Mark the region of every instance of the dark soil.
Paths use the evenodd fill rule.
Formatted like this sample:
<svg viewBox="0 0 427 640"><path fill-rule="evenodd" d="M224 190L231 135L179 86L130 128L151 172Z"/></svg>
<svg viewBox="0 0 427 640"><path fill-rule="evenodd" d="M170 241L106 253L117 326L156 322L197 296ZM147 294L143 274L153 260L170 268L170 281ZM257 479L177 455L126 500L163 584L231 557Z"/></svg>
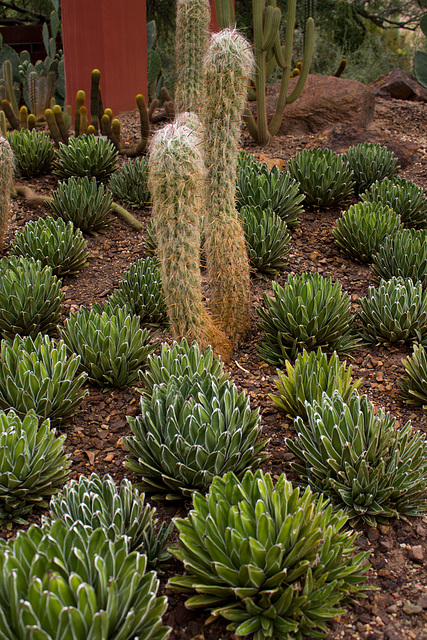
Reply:
<svg viewBox="0 0 427 640"><path fill-rule="evenodd" d="M378 589L369 592L367 597L349 605L348 613L333 620L327 636L329 640L346 639L427 640L427 516L409 521L393 520L388 525L372 528L361 526L358 544L362 550L370 550L369 584ZM72 461L71 478L96 471L101 475L109 472L118 482L125 476L135 483L139 479L124 468L125 453L121 437L131 433L125 417L139 412L139 392L135 386L120 391L89 386L90 395L82 403L81 410L62 430L66 435L65 448ZM256 308L262 304L262 291L272 294L270 282L254 278L252 326L250 334L227 366L235 383L250 395L253 408L259 407L263 423L263 435L270 438L268 449L270 457L263 467L276 477L285 471L293 479L290 463L293 458L284 445L284 437L294 435L291 422L275 410L269 396L275 389L276 369L261 361L256 346L262 337L257 325ZM292 248L287 267L275 279L283 285L289 273L316 272L337 279L351 296L353 311L357 311L359 299L373 282L370 267L360 265L343 256L334 243L332 229L341 209L307 210L296 230L292 231ZM63 278L63 289L65 293L64 316L84 305L102 302L118 285L121 277L131 263L145 255L144 236L118 218L105 235L89 236L90 264L75 278ZM400 174L427 189L427 104L379 99L377 103L375 119L368 132L372 140L382 139L399 156L402 166ZM427 432L427 420L423 409L406 406L399 396L399 380L404 370L401 361L411 353L410 346L398 347L361 347L351 353L353 376L363 378L361 390L379 407L384 407L394 415L401 426L411 419L414 428ZM185 599L165 587L168 576L183 571L179 562L172 562L162 578L162 592L168 594L170 605L165 620L173 629L170 638L184 640L226 640L234 638L221 621L211 619L208 613L192 612L184 608ZM355 134L342 127L333 132L316 136L275 138L270 147L259 149L248 136L243 136L242 145L245 149L280 166L304 147L331 146L341 150L346 146L346 134L355 143ZM8 252L10 239L29 220L48 215L48 207L29 208L21 200L14 200L12 221L3 254ZM152 501L161 520L185 515L190 505L185 503L170 505ZM31 185L38 193L48 195L56 185L55 178L50 176L20 183ZM130 139L137 136L138 121L135 113L121 116L122 127ZM136 210L135 215L145 226L150 218L150 210ZM172 339L159 330L152 338L158 341ZM13 536L16 531L3 529L0 533L5 537ZM36 512L31 520L38 523L41 513Z"/></svg>

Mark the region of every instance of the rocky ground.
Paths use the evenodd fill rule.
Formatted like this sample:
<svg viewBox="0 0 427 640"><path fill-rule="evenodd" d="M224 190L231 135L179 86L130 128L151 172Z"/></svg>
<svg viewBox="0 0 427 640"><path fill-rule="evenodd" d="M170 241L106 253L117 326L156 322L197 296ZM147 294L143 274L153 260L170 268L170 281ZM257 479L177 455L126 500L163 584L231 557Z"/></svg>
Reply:
<svg viewBox="0 0 427 640"><path fill-rule="evenodd" d="M369 584L372 588L366 598L350 604L347 613L332 621L327 640L349 639L364 640L427 640L427 516L409 521L393 520L387 525L376 528L360 526L359 547L370 552ZM124 468L125 451L122 446L122 437L130 433L125 416L138 414L139 394L136 386L120 390L106 390L92 386L79 412L62 430L67 436L65 448L72 461L71 477L95 471L100 474L110 473L117 481L127 475L134 483L139 479ZM292 454L285 448L284 437L294 435L292 423L276 411L268 395L275 392L276 369L261 361L256 346L262 336L258 329L256 308L261 305L263 290L272 294L270 282L254 278L252 327L250 334L227 366L233 380L250 395L252 407L259 407L262 417L264 435L270 438L268 449L270 457L263 467L275 476L285 472L294 478L290 465ZM359 298L365 295L372 280L371 267L360 265L341 255L334 242L332 230L341 209L307 210L292 235L292 249L287 266L275 279L283 285L289 273L316 272L338 279L351 296L353 311L357 311ZM75 278L63 278L63 288L65 292L64 317L82 305L90 306L95 302L102 302L118 285L121 277L131 263L145 255L144 234L136 232L118 218L106 234L88 238L90 253L90 264ZM374 122L363 135L374 141L381 139L394 150L401 163L400 174L427 189L427 104L394 100L377 99ZM363 378L362 391L379 407L383 406L395 416L401 426L411 419L414 428L427 432L427 420L423 410L406 406L400 398L398 382L403 372L402 360L412 352L409 347L360 347L350 354L354 378ZM182 570L178 562L172 562L162 578L162 591L168 595L170 604L165 621L173 627L172 640L230 640L234 637L220 621L214 620L206 613L188 611L181 596L166 588L167 577ZM305 147L328 146L343 151L345 127L334 131L301 137L276 137L268 148L258 148L248 136L242 136L242 148L282 167L289 158ZM29 220L48 215L48 207L27 208L19 199L13 202L13 217L3 254L8 252L10 239ZM185 515L189 507L186 502L170 505L152 501L161 520ZM46 195L57 185L55 179L48 176L37 180L19 181ZM138 127L136 113L122 115L122 127L129 140L137 135ZM137 210L135 214L145 226L150 218L150 210ZM152 340L170 340L159 329ZM0 533L7 538L15 531L3 529ZM41 513L35 513L32 521L39 521Z"/></svg>

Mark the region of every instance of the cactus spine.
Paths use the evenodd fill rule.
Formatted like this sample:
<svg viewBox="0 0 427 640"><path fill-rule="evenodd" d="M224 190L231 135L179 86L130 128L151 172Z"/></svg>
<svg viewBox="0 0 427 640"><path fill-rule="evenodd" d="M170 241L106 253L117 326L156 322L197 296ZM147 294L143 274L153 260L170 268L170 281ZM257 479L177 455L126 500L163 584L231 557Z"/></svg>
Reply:
<svg viewBox="0 0 427 640"><path fill-rule="evenodd" d="M175 92L175 107L178 113L185 112L200 113L200 103L202 96L202 72L203 58L208 47L209 38L210 8L208 0L178 0L177 5L176 32L176 55L177 77Z"/></svg>
<svg viewBox="0 0 427 640"><path fill-rule="evenodd" d="M2 249L10 215L10 197L13 186L14 160L14 156L9 143L4 137L0 136L0 249Z"/></svg>
<svg viewBox="0 0 427 640"><path fill-rule="evenodd" d="M214 326L212 321L202 303L202 292L199 262L200 246L200 218L203 210L204 192L203 184L205 169L201 151L200 138L194 131L178 123L167 125L154 136L151 144L149 164L149 184L153 202L153 217L156 229L158 253L162 277L162 283L172 331L175 337L180 338L186 336L189 341L196 340L203 349L210 343L216 351L227 357L228 345L226 339Z"/></svg>
<svg viewBox="0 0 427 640"><path fill-rule="evenodd" d="M205 219L205 248L208 276L212 290L212 310L226 332L235 342L248 330L250 317L250 287L249 262L246 250L244 235L235 206L235 192L237 152L241 116L246 100L248 79L253 70L254 60L250 45L238 32L232 29L227 29L213 36L204 62L204 95L205 107L203 113L204 149L207 168L207 211Z"/></svg>

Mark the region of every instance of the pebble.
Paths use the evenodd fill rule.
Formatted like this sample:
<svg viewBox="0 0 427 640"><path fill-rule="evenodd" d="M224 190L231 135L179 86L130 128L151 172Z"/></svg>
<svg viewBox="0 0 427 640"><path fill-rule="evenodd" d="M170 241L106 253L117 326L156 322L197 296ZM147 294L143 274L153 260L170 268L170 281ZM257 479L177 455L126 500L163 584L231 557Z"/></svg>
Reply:
<svg viewBox="0 0 427 640"><path fill-rule="evenodd" d="M394 614L398 613L398 607L396 604L392 604L386 608L386 612L388 613L392 613Z"/></svg>
<svg viewBox="0 0 427 640"><path fill-rule="evenodd" d="M403 606L403 611L408 615L415 615L421 613L422 613L423 610L421 606L414 604L409 601L406 601Z"/></svg>
<svg viewBox="0 0 427 640"><path fill-rule="evenodd" d="M421 564L424 562L424 551L422 546L420 545L416 545L418 546L409 547L408 550L408 558L412 561L416 563Z"/></svg>

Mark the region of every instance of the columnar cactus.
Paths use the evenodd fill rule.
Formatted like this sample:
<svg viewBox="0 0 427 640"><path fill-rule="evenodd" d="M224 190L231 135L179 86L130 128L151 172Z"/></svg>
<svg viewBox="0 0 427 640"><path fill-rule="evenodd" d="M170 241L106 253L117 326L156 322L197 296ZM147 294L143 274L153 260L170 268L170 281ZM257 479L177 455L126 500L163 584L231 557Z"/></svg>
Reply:
<svg viewBox="0 0 427 640"><path fill-rule="evenodd" d="M176 36L176 53L177 81L175 91L175 107L178 113L189 111L199 113L202 96L202 64L209 42L210 5L208 0L178 0L177 5Z"/></svg>
<svg viewBox="0 0 427 640"><path fill-rule="evenodd" d="M9 219L10 211L10 196L13 186L14 156L12 150L8 141L2 136L0 136L0 249L2 249L5 235Z"/></svg>
<svg viewBox="0 0 427 640"><path fill-rule="evenodd" d="M202 115L205 159L207 167L207 208L205 220L205 250L211 290L212 309L214 316L218 318L224 330L235 341L247 331L250 317L250 288L249 265L244 236L235 205L237 150L241 116L245 105L248 79L254 67L254 60L250 45L236 30L226 29L211 37L211 43L204 62L204 111Z"/></svg>
<svg viewBox="0 0 427 640"><path fill-rule="evenodd" d="M215 328L211 319L203 306L200 270L200 219L203 207L203 182L205 169L201 151L200 138L193 130L178 123L166 126L155 135L152 142L149 164L149 184L153 201L153 216L157 233L158 254L162 277L162 282L170 324L175 337L180 338L186 336L189 341L196 340L202 348L211 343L222 355L226 355L227 343L225 337Z"/></svg>

